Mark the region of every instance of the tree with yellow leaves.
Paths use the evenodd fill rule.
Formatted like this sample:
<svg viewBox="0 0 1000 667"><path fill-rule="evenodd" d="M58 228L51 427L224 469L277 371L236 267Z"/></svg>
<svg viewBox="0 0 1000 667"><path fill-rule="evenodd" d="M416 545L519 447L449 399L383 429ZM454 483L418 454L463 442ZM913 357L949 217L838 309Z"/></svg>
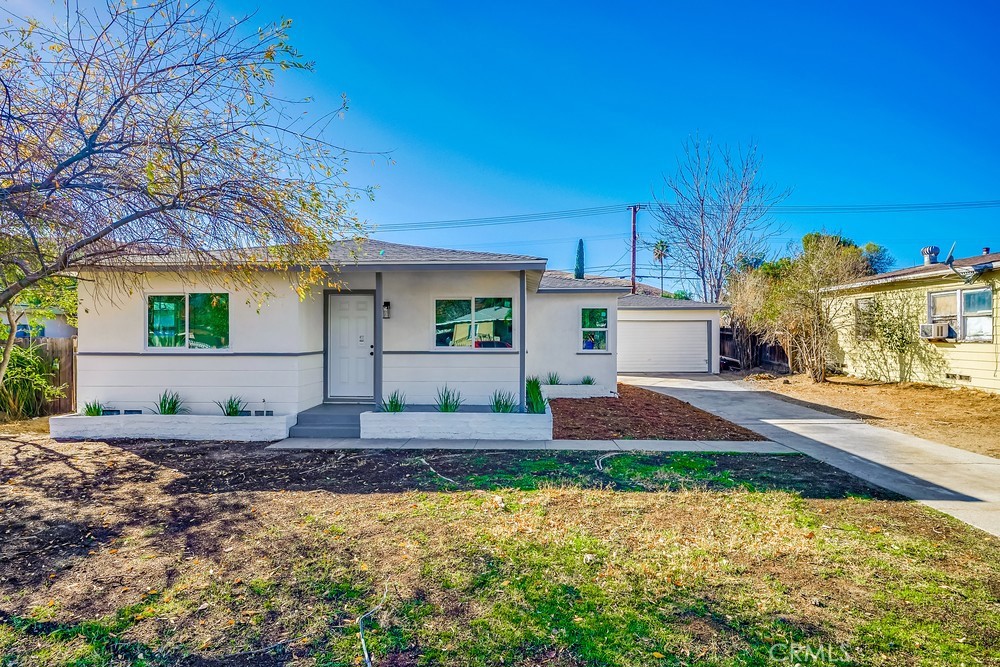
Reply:
<svg viewBox="0 0 1000 667"><path fill-rule="evenodd" d="M311 69L288 42L289 20L253 29L248 18L224 21L211 3L185 0L157 0L129 3L108 0L103 10L86 10L69 1L61 18L45 23L33 18L11 18L0 30L0 311L36 285L75 274L82 267L109 269L129 280L130 267L162 256L166 266L181 254L187 267L219 270L251 286L259 269L291 270L304 287L325 277L316 264L326 257L331 241L361 238L365 229L349 209L355 198L371 191L354 189L343 180L348 151L326 138L330 123L345 110L346 104L319 119L307 120L304 110L280 97L275 82L283 71Z"/></svg>

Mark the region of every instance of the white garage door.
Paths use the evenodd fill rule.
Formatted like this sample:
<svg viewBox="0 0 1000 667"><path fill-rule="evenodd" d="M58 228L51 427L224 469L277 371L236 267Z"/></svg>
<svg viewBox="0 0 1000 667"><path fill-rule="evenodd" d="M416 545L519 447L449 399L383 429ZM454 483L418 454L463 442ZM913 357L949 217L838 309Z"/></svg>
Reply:
<svg viewBox="0 0 1000 667"><path fill-rule="evenodd" d="M705 321L618 321L618 372L710 372L709 359L709 324Z"/></svg>

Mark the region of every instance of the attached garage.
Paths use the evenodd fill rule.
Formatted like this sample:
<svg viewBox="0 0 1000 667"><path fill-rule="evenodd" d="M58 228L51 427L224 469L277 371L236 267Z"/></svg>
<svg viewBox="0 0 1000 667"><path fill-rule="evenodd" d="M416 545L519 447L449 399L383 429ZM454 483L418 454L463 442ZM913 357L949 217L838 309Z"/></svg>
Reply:
<svg viewBox="0 0 1000 667"><path fill-rule="evenodd" d="M719 373L719 317L724 305L671 299L647 295L627 295L619 298L617 317L617 360L619 373Z"/></svg>

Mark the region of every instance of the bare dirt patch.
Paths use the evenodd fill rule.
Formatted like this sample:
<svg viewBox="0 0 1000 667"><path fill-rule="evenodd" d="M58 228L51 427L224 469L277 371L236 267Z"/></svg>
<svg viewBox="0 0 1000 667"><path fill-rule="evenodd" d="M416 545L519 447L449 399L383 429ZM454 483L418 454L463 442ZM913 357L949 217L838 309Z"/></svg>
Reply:
<svg viewBox="0 0 1000 667"><path fill-rule="evenodd" d="M835 414L861 419L870 424L889 428L969 451L1000 458L1000 395L964 388L949 388L917 383L885 384L850 377L834 376L824 383L814 383L803 375L752 380L760 387L780 395L809 403L810 407Z"/></svg>
<svg viewBox="0 0 1000 667"><path fill-rule="evenodd" d="M639 387L618 383L618 398L555 399L550 402L553 418L553 437L557 439L631 439L763 441L760 435L717 416L696 408L681 400Z"/></svg>

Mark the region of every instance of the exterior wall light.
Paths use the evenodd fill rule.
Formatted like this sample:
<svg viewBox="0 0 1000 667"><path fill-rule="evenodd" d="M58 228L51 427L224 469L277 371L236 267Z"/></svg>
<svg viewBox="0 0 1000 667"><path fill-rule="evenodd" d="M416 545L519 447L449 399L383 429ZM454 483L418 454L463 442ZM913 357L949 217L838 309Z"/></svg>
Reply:
<svg viewBox="0 0 1000 667"><path fill-rule="evenodd" d="M390 301L385 301L382 305L382 315L383 319L390 319L391 312L390 311Z"/></svg>

